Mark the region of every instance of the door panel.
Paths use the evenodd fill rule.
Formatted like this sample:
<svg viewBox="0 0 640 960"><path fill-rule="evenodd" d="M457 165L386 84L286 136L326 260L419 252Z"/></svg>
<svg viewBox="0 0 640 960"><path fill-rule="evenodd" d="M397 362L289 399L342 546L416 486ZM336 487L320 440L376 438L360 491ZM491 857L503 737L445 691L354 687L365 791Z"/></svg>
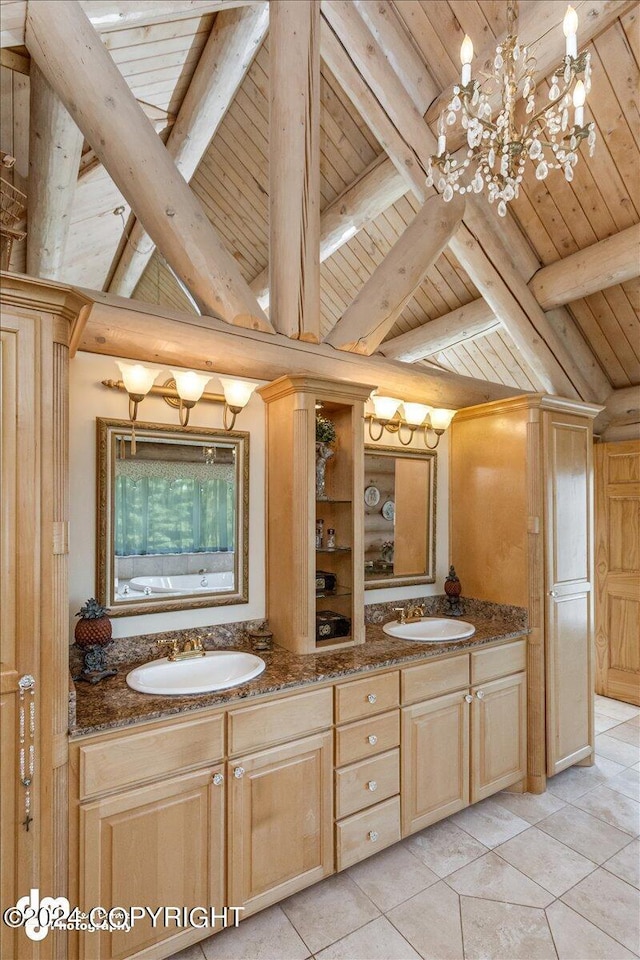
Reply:
<svg viewBox="0 0 640 960"><path fill-rule="evenodd" d="M521 673L475 687L472 691L474 697L471 713L471 802L475 803L525 778L527 771L526 674Z"/></svg>

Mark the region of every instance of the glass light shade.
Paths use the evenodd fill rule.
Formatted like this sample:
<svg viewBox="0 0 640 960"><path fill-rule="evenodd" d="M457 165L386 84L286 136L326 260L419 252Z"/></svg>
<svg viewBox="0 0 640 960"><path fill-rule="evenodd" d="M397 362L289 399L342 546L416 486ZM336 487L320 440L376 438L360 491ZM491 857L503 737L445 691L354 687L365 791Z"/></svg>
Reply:
<svg viewBox="0 0 640 960"><path fill-rule="evenodd" d="M578 16L574 8L569 4L563 22L563 28L564 36L568 37L576 34L578 26Z"/></svg>
<svg viewBox="0 0 640 960"><path fill-rule="evenodd" d="M401 400L390 397L375 395L371 397L374 407L375 417L382 420L388 420L392 419L401 403Z"/></svg>
<svg viewBox="0 0 640 960"><path fill-rule="evenodd" d="M462 65L471 64L474 53L473 44L471 38L466 34L461 46L460 54L460 58Z"/></svg>
<svg viewBox="0 0 640 960"><path fill-rule="evenodd" d="M258 384L257 382L253 382L230 379L220 377L225 399L229 407L237 407L241 408L245 407Z"/></svg>
<svg viewBox="0 0 640 960"><path fill-rule="evenodd" d="M186 370L173 370L172 368L171 372L176 382L176 389L179 396L183 401L197 402L201 397L204 391L205 386L212 377L207 374L201 374L194 371Z"/></svg>
<svg viewBox="0 0 640 960"><path fill-rule="evenodd" d="M425 404L408 402L403 402L405 419L408 424L417 426L423 423L427 416L430 412L431 408Z"/></svg>
<svg viewBox="0 0 640 960"><path fill-rule="evenodd" d="M573 104L576 108L584 106L586 99L586 92L584 84L582 80L578 80L575 85L573 96Z"/></svg>
<svg viewBox="0 0 640 960"><path fill-rule="evenodd" d="M431 425L434 430L446 430L449 426L457 410L441 409L432 409L430 415Z"/></svg>
<svg viewBox="0 0 640 960"><path fill-rule="evenodd" d="M126 389L129 394L146 396L151 388L158 375L161 371L158 369L150 369L139 363L131 363L123 361L116 361L118 366Z"/></svg>

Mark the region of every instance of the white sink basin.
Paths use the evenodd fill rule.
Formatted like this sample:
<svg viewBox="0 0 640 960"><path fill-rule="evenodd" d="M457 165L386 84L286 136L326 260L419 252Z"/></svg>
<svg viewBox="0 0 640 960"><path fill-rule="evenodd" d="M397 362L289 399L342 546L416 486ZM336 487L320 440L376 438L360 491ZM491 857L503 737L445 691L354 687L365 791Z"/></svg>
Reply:
<svg viewBox="0 0 640 960"><path fill-rule="evenodd" d="M140 666L131 671L126 678L127 685L138 692L159 695L175 695L198 694L227 689L244 683L258 676L265 668L265 661L252 654L236 651L209 651L203 656L180 660L170 661L166 658L155 660Z"/></svg>
<svg viewBox="0 0 640 960"><path fill-rule="evenodd" d="M443 642L468 638L475 633L475 628L470 622L446 618L431 617L423 618L418 621L403 624L396 620L383 625L383 631L393 637L419 642Z"/></svg>

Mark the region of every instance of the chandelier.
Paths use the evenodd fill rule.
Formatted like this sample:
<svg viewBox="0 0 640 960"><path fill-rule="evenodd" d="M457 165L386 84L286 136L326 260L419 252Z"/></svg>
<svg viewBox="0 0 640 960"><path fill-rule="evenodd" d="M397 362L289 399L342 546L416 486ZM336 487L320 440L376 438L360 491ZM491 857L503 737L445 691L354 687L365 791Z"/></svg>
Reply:
<svg viewBox="0 0 640 960"><path fill-rule="evenodd" d="M547 102L536 111L535 58L527 47L521 45L516 34L517 2L508 2L507 7L508 32L506 39L496 47L492 73L484 75L482 82L472 78L473 43L466 35L460 53L462 67L461 82L453 87L453 97L439 117L437 155L429 158L426 185L436 187L448 203L455 193L481 193L486 185L489 203L498 202L498 215L506 216L508 202L517 198L528 160L534 165L537 180L545 180L550 169L562 169L567 181L573 180L573 169L578 160L577 148L585 138L592 156L596 138L594 121L584 124L584 104L591 85L591 66L589 52L577 53L578 16L570 5L562 22L567 48L563 61L552 77ZM447 130L452 127L461 128L466 152L464 157L454 155L463 148L457 146L451 154L447 148ZM495 115L490 102L501 93L501 102ZM570 107L573 106L573 124L570 123Z"/></svg>

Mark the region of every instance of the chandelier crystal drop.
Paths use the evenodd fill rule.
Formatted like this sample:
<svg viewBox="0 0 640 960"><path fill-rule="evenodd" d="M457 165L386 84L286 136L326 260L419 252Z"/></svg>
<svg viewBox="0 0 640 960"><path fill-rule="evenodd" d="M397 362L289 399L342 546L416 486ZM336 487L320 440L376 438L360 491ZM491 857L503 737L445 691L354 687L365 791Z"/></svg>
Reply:
<svg viewBox="0 0 640 960"><path fill-rule="evenodd" d="M578 16L570 5L562 23L567 45L564 60L552 76L548 96L540 107L536 108L536 59L527 47L521 45L516 34L517 2L507 4L508 35L497 47L491 71L481 82L472 77L473 43L466 35L461 48L461 82L453 87L453 96L439 117L437 155L429 158L426 185L436 187L447 203L456 192L480 194L486 186L489 203L497 202L498 215L506 216L508 203L517 197L529 160L538 180L544 180L552 169L563 169L567 182L572 180L580 142L586 139L592 157L596 138L594 122L584 123L584 107L591 84L591 65L589 52L577 53ZM447 132L461 127L464 143L451 153L447 148ZM492 103L498 93L502 99L495 110Z"/></svg>

